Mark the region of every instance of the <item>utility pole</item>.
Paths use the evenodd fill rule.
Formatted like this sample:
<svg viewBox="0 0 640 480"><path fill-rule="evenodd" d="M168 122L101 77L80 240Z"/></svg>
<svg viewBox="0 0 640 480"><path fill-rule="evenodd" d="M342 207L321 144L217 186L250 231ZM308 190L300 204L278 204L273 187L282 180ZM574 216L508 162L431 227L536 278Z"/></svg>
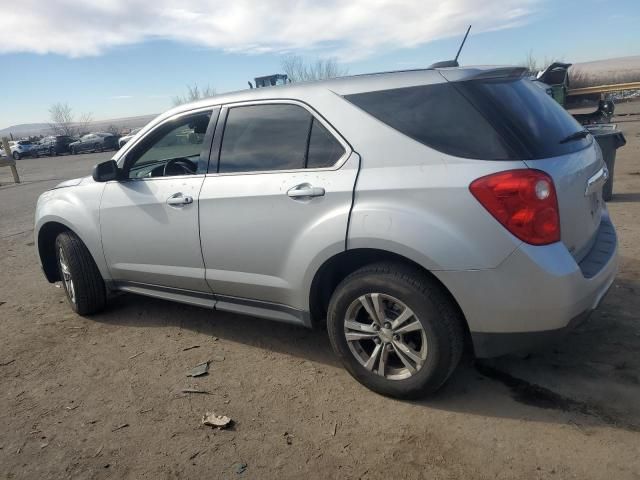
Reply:
<svg viewBox="0 0 640 480"><path fill-rule="evenodd" d="M14 183L18 184L20 181L18 173L16 167L16 163L12 155L10 147L8 138L3 136L2 141L3 148L7 158L0 157L0 167L5 166L10 167L13 177Z"/></svg>

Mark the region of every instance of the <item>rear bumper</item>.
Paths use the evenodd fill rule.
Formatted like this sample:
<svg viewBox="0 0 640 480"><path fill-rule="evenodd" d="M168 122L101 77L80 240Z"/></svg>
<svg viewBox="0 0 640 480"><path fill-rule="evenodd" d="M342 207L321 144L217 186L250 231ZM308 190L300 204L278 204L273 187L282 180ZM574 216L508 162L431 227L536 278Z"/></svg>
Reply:
<svg viewBox="0 0 640 480"><path fill-rule="evenodd" d="M471 335L475 356L478 358L489 358L496 357L512 353L522 352L524 353L543 349L557 343L561 340L571 331L587 320L593 311L593 309L582 313L570 320L566 326L558 329L542 331L507 333L494 333L472 332Z"/></svg>
<svg viewBox="0 0 640 480"><path fill-rule="evenodd" d="M596 240L588 255L578 264L562 243L539 247L523 244L497 268L490 270L463 272L439 272L439 276L457 300L468 322L476 355L480 357L492 357L512 352L532 350L560 338L585 320L598 305L614 281L618 266L616 234L608 215L604 213Z"/></svg>

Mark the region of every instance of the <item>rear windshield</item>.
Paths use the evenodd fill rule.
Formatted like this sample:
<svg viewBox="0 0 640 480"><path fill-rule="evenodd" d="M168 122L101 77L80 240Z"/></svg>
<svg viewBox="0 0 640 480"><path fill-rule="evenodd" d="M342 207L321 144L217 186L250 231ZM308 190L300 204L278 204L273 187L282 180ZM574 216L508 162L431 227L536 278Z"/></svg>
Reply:
<svg viewBox="0 0 640 480"><path fill-rule="evenodd" d="M579 137L568 141L564 139L583 128L560 105L530 81L525 79L492 80L487 79L428 85L348 95L346 99L373 116L409 137L446 154L465 158L495 160L536 159L553 157L581 150L592 143L591 137Z"/></svg>

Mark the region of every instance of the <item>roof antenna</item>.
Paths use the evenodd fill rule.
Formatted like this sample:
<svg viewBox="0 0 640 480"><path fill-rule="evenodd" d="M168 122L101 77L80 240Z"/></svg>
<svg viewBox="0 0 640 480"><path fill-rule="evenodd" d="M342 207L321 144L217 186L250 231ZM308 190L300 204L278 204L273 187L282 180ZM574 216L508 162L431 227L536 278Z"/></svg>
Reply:
<svg viewBox="0 0 640 480"><path fill-rule="evenodd" d="M457 62L462 49L466 41L471 28L471 25L469 25L461 44L454 59L454 61L456 64L456 66L459 66Z"/></svg>
<svg viewBox="0 0 640 480"><path fill-rule="evenodd" d="M429 67L430 69L439 68L455 67L459 67L458 59L462 49L466 41L472 25L469 25L455 57L453 60L449 60L445 61L437 62L433 64Z"/></svg>

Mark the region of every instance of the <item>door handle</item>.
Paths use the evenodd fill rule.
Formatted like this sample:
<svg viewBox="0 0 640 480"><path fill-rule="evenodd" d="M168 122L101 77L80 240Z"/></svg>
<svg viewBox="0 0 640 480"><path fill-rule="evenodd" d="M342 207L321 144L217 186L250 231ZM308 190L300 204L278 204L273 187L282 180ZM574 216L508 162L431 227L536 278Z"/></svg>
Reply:
<svg viewBox="0 0 640 480"><path fill-rule="evenodd" d="M309 198L323 196L325 195L325 189L321 187L314 187L307 183L305 183L294 187L287 191L287 195L291 198Z"/></svg>
<svg viewBox="0 0 640 480"><path fill-rule="evenodd" d="M173 206L178 206L192 204L193 202L193 197L188 195L185 196L181 193L176 193L167 199L167 204Z"/></svg>

